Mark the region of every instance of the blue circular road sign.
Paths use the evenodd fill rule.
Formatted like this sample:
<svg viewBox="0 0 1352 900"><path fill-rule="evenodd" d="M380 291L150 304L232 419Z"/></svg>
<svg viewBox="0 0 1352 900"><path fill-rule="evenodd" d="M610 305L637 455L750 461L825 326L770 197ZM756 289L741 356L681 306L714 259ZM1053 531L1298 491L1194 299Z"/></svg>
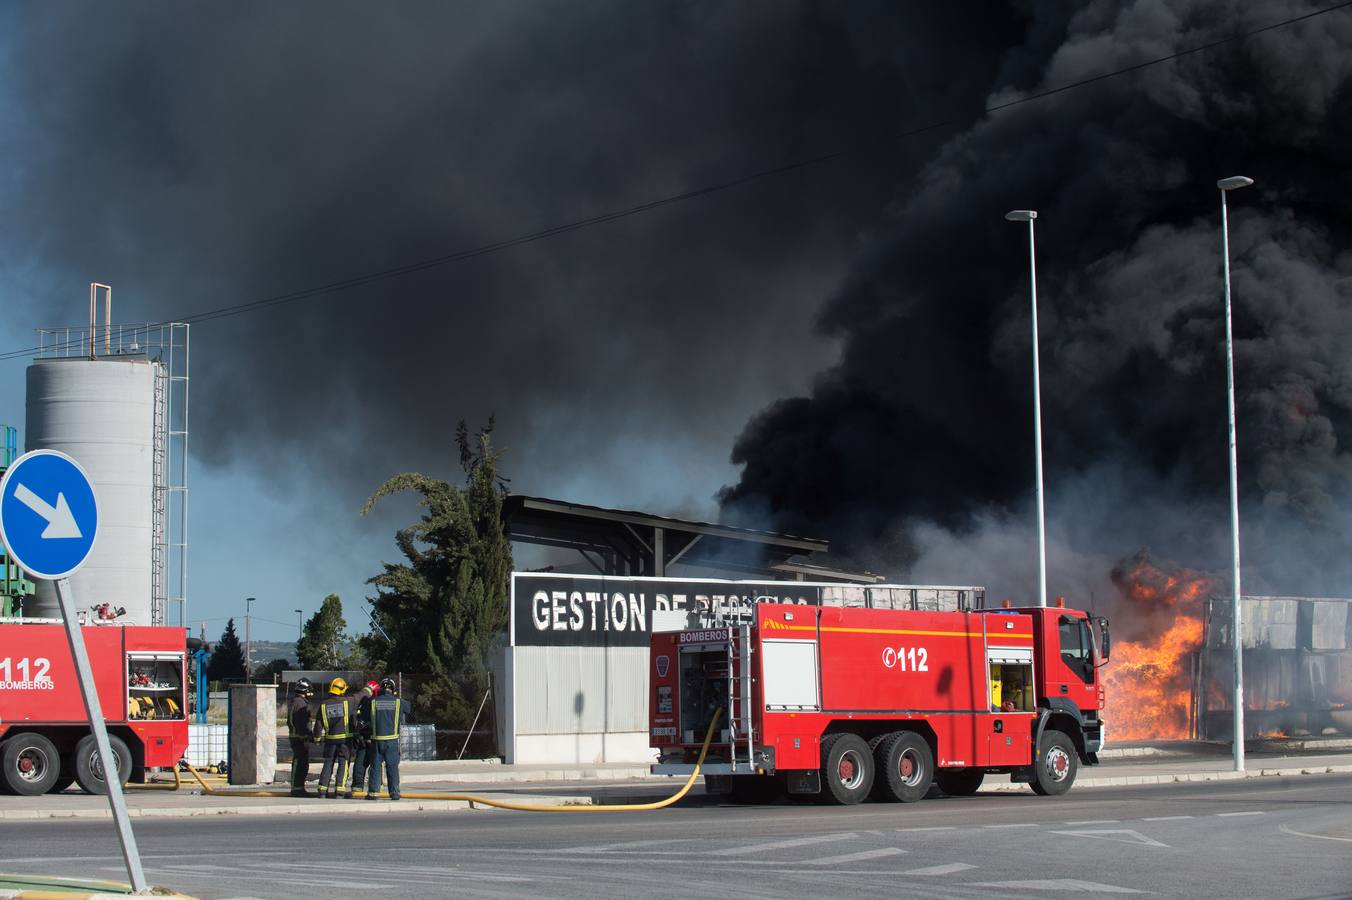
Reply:
<svg viewBox="0 0 1352 900"><path fill-rule="evenodd" d="M33 576L43 579L56 580L69 576L85 562L93 546L98 526L97 500L90 480L81 466L66 454L52 450L36 450L19 457L0 480L0 537L12 561Z"/></svg>

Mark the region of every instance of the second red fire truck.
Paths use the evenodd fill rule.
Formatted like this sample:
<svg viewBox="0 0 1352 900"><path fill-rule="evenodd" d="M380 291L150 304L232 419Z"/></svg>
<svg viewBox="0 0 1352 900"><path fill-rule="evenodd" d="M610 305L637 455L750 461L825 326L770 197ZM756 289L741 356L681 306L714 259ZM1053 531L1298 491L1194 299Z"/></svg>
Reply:
<svg viewBox="0 0 1352 900"><path fill-rule="evenodd" d="M720 627L655 633L650 642L650 740L661 756L655 774L689 774L717 710L724 710L702 769L711 792L733 792L750 799L771 786L845 805L869 798L907 802L922 799L934 783L950 796L976 793L987 773L1007 773L1044 795L1062 794L1072 786L1080 764L1095 764L1104 741L1104 689L1098 673L1110 647L1107 621L1064 606L953 612L763 604L750 609L745 621Z"/></svg>
<svg viewBox="0 0 1352 900"><path fill-rule="evenodd" d="M26 622L0 624L0 791L31 795L63 790L74 782L90 793L106 793L105 776L90 729L64 625ZM179 628L102 625L82 627L91 668L121 781L142 781L147 768L174 767L186 752L188 740L184 679L186 648L185 632Z"/></svg>

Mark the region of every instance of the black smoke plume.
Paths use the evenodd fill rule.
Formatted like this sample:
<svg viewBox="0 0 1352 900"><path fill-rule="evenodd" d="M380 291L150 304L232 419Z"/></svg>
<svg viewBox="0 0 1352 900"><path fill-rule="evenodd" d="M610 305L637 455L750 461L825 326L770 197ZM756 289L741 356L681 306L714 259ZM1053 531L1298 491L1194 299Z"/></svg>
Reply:
<svg viewBox="0 0 1352 900"><path fill-rule="evenodd" d="M1106 577L1113 562L1147 544L1184 565L1222 570L1229 555L1220 227L1218 177L1248 174L1257 186L1231 194L1240 465L1248 591L1350 592L1352 571L1340 549L1346 531L1352 418L1352 205L1352 52L1352 12L1340 11L991 116L953 138L896 195L889 215L821 314L820 328L844 344L840 362L819 375L809 395L777 401L748 423L732 453L744 472L721 496L729 519L837 539L837 548L866 566L919 580L991 581L1026 598L1036 586L1027 231L1001 218L1008 209L1036 207L1047 499L1053 593L1114 593ZM989 85L989 103L1076 81L1312 10L1311 3L1171 2L1032 4L1026 31Z"/></svg>

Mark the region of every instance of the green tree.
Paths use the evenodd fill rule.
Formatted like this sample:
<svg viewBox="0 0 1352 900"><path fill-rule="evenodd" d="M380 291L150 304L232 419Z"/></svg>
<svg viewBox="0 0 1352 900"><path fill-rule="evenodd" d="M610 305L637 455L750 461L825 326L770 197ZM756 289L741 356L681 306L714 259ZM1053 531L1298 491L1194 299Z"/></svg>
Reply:
<svg viewBox="0 0 1352 900"><path fill-rule="evenodd" d="M331 670L341 668L344 658L341 646L345 641L344 631L346 627L340 596L331 593L324 599L319 610L305 623L301 639L297 642L296 649L297 656L303 669Z"/></svg>
<svg viewBox="0 0 1352 900"><path fill-rule="evenodd" d="M208 661L207 668L207 676L209 680L217 681L226 680L242 680L246 673L244 653L235 626L233 617L228 622Z"/></svg>
<svg viewBox="0 0 1352 900"><path fill-rule="evenodd" d="M491 447L492 420L472 439L463 421L458 425L457 442L466 479L463 488L417 472L393 476L376 490L361 511L364 516L385 496L406 491L418 492L424 512L419 521L397 532L396 541L407 562L383 565L385 571L369 580L380 592L373 602L375 619L389 638L374 632L363 641L370 658L381 660L391 670L434 673L439 683L421 697L423 708L448 725L468 726L487 686L489 659L505 637L511 559L510 546L503 529L501 510L506 483L498 474L499 453Z"/></svg>

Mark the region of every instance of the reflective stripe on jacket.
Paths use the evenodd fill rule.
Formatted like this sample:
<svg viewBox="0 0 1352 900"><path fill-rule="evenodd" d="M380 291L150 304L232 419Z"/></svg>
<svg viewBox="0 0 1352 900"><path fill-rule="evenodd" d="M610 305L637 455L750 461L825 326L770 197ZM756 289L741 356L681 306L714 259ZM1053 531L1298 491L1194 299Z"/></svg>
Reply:
<svg viewBox="0 0 1352 900"><path fill-rule="evenodd" d="M378 741L397 740L400 736L399 728L403 702L401 698L385 695L381 695L371 701L371 724L373 739Z"/></svg>

